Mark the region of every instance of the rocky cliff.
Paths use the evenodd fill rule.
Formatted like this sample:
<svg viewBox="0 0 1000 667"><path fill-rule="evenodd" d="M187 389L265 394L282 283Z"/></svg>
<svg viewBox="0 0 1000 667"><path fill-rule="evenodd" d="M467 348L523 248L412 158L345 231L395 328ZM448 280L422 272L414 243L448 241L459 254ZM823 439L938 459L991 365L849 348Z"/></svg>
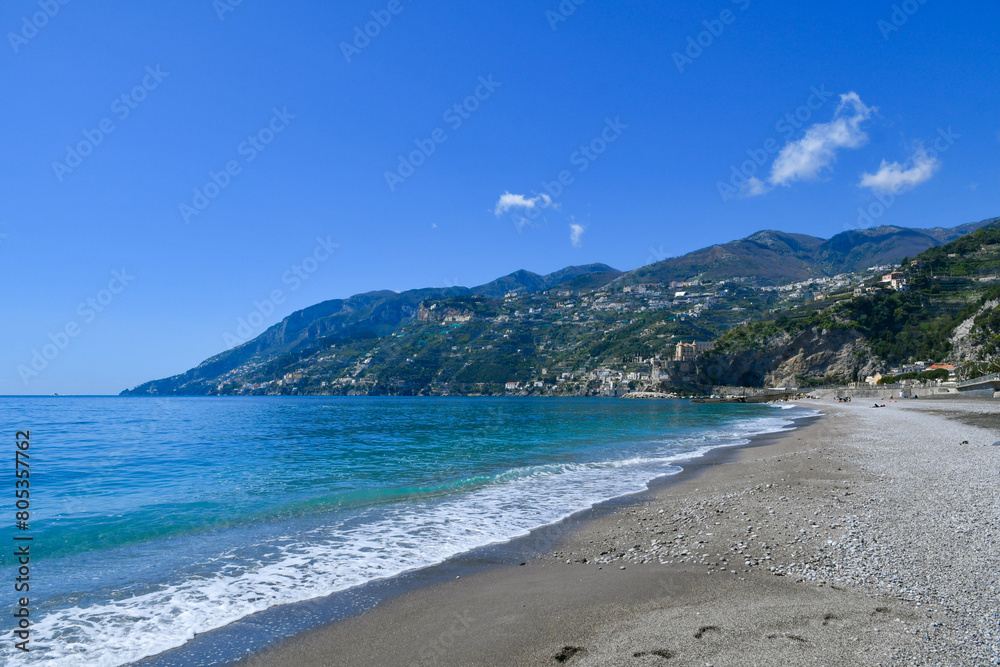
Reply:
<svg viewBox="0 0 1000 667"><path fill-rule="evenodd" d="M705 381L714 385L763 386L802 386L814 382L845 380L858 381L882 368L884 364L870 353L864 335L855 329L847 328L826 329L814 327L793 335L783 331L773 334L756 346L740 351L718 354L709 354L702 358L701 373Z"/></svg>
<svg viewBox="0 0 1000 667"><path fill-rule="evenodd" d="M952 350L952 360L960 366L959 376L963 378L994 371L994 367L998 365L998 336L997 323L1000 319L1000 299L986 301L976 313L956 326L951 338Z"/></svg>

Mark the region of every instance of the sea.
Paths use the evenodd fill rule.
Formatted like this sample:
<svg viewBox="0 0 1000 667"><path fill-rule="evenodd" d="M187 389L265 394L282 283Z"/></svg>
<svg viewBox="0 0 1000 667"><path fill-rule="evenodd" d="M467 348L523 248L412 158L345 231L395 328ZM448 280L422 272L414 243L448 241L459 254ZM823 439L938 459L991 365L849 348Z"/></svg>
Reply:
<svg viewBox="0 0 1000 667"><path fill-rule="evenodd" d="M0 665L118 666L182 646L195 637L274 607L318 598L436 564L486 545L503 543L605 501L645 490L651 480L680 472L685 463L715 448L746 444L753 435L786 430L815 410L793 405L696 404L679 400L468 398L257 397L158 398L84 397L1 397L0 416L10 471L0 483L5 528L0 555L0 604L9 611L0 617ZM27 521L17 528L14 471L17 431L29 431L30 492ZM28 598L30 652L15 649L19 597ZM20 567L14 545L30 544L28 592L14 593Z"/></svg>

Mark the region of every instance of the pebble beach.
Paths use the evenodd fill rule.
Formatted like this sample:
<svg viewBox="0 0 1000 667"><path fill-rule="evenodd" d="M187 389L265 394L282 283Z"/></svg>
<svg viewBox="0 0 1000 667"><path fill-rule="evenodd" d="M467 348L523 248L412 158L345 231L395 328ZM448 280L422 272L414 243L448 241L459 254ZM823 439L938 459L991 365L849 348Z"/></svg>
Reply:
<svg viewBox="0 0 1000 667"><path fill-rule="evenodd" d="M522 563L487 568L471 576L430 585L393 599L358 617L307 633L244 661L245 665L712 665L1000 665L1000 575L997 571L1000 519L1000 401L956 399L893 402L878 410L861 401L845 404L822 398L802 403L822 411L823 416L795 430L762 439L642 494L624 506L575 521L548 553L527 553Z"/></svg>

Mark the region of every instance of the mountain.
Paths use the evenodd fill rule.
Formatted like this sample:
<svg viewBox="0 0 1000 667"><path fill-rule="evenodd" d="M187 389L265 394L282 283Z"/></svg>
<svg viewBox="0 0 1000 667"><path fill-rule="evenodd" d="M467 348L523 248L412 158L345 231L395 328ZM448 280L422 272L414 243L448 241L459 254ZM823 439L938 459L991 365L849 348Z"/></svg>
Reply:
<svg viewBox="0 0 1000 667"><path fill-rule="evenodd" d="M586 286L596 288L608 283L623 273L605 264L592 264L590 265L568 267L556 272L543 276L524 270L520 270L491 282L468 290L470 294L500 298L511 292L531 294L544 291L559 286L565 289L574 289Z"/></svg>
<svg viewBox="0 0 1000 667"><path fill-rule="evenodd" d="M187 372L168 378L146 383L122 394L204 394L217 384L218 378L241 367L262 368L269 362L295 355L320 340L327 344L374 340L390 335L416 316L422 303L430 299L472 296L499 298L509 293L532 294L555 287L602 286L622 273L603 263L566 268L548 275L541 275L526 271L518 271L486 284L473 288L457 287L408 290L404 292L378 291L356 295L346 299L330 300L293 313L252 340L210 358Z"/></svg>
<svg viewBox="0 0 1000 667"><path fill-rule="evenodd" d="M545 384L557 372L570 375L622 360L672 356L676 341L712 340L748 321L767 320L771 312L804 307L826 278L901 261L960 238L995 221L986 221L957 227L922 230L892 227L846 232L827 240L805 235L764 230L741 240L710 247L625 273L603 264L569 267L545 276L521 270L480 286L419 289L403 292L377 291L329 301L295 312L257 337L209 359L185 373L143 384L123 395L197 395L235 393L494 393L509 381ZM679 299L665 284L697 278L708 285ZM802 281L798 287L777 292L770 286ZM565 385L565 391L578 391L581 385Z"/></svg>
<svg viewBox="0 0 1000 667"><path fill-rule="evenodd" d="M793 281L828 274L825 270L817 265L815 258L816 252L824 243L823 239L805 235L766 230L743 239L709 247L675 258L667 259L631 272L626 280L631 283L686 281L695 279L716 280L738 277L754 277L760 280L776 283Z"/></svg>
<svg viewBox="0 0 1000 667"><path fill-rule="evenodd" d="M884 372L891 366L919 361L956 363L960 379L1000 370L1000 221L963 227L974 231L919 253L899 268L906 288L895 290L883 284L876 275L848 298L830 302L825 300L780 313L776 316L736 327L717 339L715 349L702 360L700 371L705 384L787 385L798 386L804 383L858 381L879 370ZM952 236L951 230L934 230L942 240Z"/></svg>
<svg viewBox="0 0 1000 667"><path fill-rule="evenodd" d="M914 256L925 250L956 239L996 220L991 219L952 228L915 229L890 226L843 232L827 240L811 236L768 230L759 232L740 240L713 246L675 258L667 259L630 272L624 281L633 284L647 282L668 283L673 281L716 280L738 277L754 278L776 284L859 271L874 266L893 264L905 257Z"/></svg>
<svg viewBox="0 0 1000 667"><path fill-rule="evenodd" d="M826 241L819 249L816 262L832 274L862 270L871 266L880 266L897 263L903 257L913 257L930 248L945 244L995 222L998 219L989 219L980 222L967 224L952 228L914 229L886 226L862 230L843 232Z"/></svg>

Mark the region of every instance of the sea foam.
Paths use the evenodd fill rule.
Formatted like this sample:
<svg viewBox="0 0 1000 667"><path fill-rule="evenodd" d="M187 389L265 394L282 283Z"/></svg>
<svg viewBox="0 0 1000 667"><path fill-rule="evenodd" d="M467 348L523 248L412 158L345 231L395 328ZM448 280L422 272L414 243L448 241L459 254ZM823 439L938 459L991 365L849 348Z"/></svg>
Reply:
<svg viewBox="0 0 1000 667"><path fill-rule="evenodd" d="M752 435L787 430L793 423L784 412L732 422L716 429L645 443L644 455L591 462L552 463L511 469L494 476L488 483L473 490L357 508L348 513L334 513L306 530L294 531L295 525L252 546L234 547L203 563L202 573L134 596L109 593L107 599L51 610L34 622L32 642L37 649L16 658L5 648L4 664L90 665L96 667L114 667L181 646L196 634L207 632L273 606L315 598L417 568L432 565L472 549L526 535L533 529L557 521L608 499L642 491L651 479L681 471L677 464L719 447L745 444ZM799 416L815 413L799 409Z"/></svg>

